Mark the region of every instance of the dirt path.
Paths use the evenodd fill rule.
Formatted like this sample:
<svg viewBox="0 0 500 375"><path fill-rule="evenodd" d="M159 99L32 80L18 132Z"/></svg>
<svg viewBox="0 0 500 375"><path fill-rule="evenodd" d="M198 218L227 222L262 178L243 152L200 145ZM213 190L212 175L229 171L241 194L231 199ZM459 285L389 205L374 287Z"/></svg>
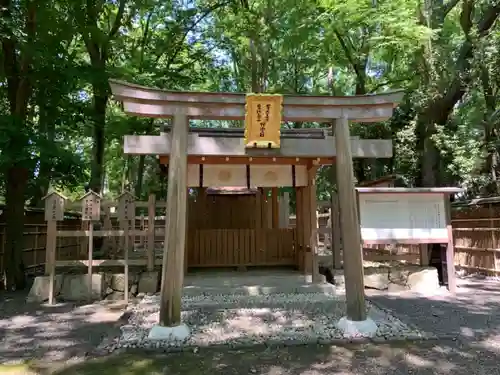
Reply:
<svg viewBox="0 0 500 375"><path fill-rule="evenodd" d="M71 358L82 359L84 354L91 351L103 336L117 334L116 322L122 311L99 305L85 306L66 305L55 308L44 308L27 304L14 298L0 306L0 360L30 358L41 359L39 363L43 368L50 367L50 373L61 375L89 375L105 373L127 375L158 375L163 374L180 375L219 374L306 375L346 374L422 374L449 375L500 374L500 283L489 280L470 279L460 282L460 289L456 298L444 295L425 298L409 294L397 297L374 293L370 293L370 299L382 307L392 310L399 318L424 330L450 335L453 339L417 343L349 345L344 347L332 346L304 346L284 348L267 348L257 347L245 350L201 350L196 353L192 352L167 355L156 355L149 353L123 353L84 362L77 365L61 364ZM28 371L27 366L0 368L0 372L14 375L20 373L45 374L49 372Z"/></svg>
<svg viewBox="0 0 500 375"><path fill-rule="evenodd" d="M71 359L80 358L93 351L105 336L119 334L118 322L123 314L123 307L118 304L113 305L95 304L90 305L64 304L53 306L41 306L35 303L26 303L24 295L18 294L2 294L0 306L0 364L29 360L56 361L66 361Z"/></svg>
<svg viewBox="0 0 500 375"><path fill-rule="evenodd" d="M378 306L391 311L396 316L405 323L415 326L422 331L467 341L487 341L492 343L497 342L500 349L500 282L489 279L467 278L458 281L459 288L455 297L448 295L440 295L424 297L409 293L391 296L373 291L367 291L370 300Z"/></svg>
<svg viewBox="0 0 500 375"><path fill-rule="evenodd" d="M136 354L132 355L123 354L88 362L56 371L56 375L98 375L102 374L139 375L210 375L242 375L246 374L267 375L331 375L335 374L354 375L386 375L393 374L404 375L413 374L452 375L498 374L500 355L484 348L479 344L466 346L458 341L443 342L438 344L429 342L417 344L352 345L344 347L332 346L309 346L272 349L256 349L235 351L203 350L198 353L182 353L171 355Z"/></svg>

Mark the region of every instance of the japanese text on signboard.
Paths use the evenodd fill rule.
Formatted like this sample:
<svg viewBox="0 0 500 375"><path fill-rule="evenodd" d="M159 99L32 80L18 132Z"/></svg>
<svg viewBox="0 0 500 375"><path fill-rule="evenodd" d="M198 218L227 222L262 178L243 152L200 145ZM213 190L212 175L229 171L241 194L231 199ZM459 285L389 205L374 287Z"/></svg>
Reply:
<svg viewBox="0 0 500 375"><path fill-rule="evenodd" d="M282 96L278 95L250 94L247 97L245 123L245 141L246 147L255 148L280 148L280 143L281 110L282 104Z"/></svg>

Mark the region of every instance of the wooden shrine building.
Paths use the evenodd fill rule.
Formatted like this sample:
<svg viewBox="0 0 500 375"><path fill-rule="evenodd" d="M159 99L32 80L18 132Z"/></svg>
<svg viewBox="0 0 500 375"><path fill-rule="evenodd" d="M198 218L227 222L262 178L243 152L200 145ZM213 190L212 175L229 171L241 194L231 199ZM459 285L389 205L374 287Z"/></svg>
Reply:
<svg viewBox="0 0 500 375"><path fill-rule="evenodd" d="M352 166L352 158L388 158L392 156L392 140L350 138L348 123L353 122L370 123L388 120L404 94L400 91L374 95L345 97L288 95L271 97L256 95L251 101L246 94L228 93L172 92L111 80L110 84L114 98L123 103L123 110L130 115L146 117L172 118L172 128L159 135L125 135L124 152L130 155L158 155L162 164L169 164L167 207L165 268L169 266L168 289L161 289L166 301L180 295L184 266L199 262L194 253L185 257L186 250L202 252L209 246L214 253L209 262L220 263L221 258L234 265L269 264L283 262L294 265L314 278L317 272L315 255L316 217L316 171L320 165L336 163L344 249L353 250L344 252L344 264L348 297L347 311L354 320L363 320L366 315L364 302L359 223L357 215ZM218 228L216 240L203 241L201 228L197 237L190 236L186 239L188 215L202 215L201 211L187 210L187 188L221 188L226 186L258 190L254 195L254 206L249 208L254 216L253 228ZM297 221L296 229L275 228L262 220L263 199L258 198L267 189L272 189L271 206L278 187L292 187L296 193ZM204 129L189 127L189 119L207 119L246 120L246 129ZM332 122L332 129L286 130L280 127L281 122L307 122ZM168 325L180 319L166 308L160 314L160 324ZM275 251L280 240L288 248ZM211 198L205 194L199 201ZM219 246L224 239L229 245ZM161 316L171 316L163 322ZM224 211L217 215L228 215Z"/></svg>

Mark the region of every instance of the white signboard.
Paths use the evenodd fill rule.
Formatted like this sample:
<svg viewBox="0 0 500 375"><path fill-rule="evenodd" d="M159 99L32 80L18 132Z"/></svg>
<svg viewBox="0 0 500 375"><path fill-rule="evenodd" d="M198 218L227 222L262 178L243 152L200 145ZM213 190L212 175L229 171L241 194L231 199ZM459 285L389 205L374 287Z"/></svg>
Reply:
<svg viewBox="0 0 500 375"><path fill-rule="evenodd" d="M361 193L359 197L360 218L362 241L384 241L391 242L419 240L427 240L431 242L446 241L448 236L446 224L445 207L444 203L445 195L428 193Z"/></svg>

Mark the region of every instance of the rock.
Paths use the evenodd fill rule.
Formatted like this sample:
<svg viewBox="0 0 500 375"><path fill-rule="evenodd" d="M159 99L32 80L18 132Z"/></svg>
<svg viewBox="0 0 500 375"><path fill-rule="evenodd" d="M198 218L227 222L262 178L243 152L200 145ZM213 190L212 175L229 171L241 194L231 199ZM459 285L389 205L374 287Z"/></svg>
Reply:
<svg viewBox="0 0 500 375"><path fill-rule="evenodd" d="M109 294L113 293L113 289L109 287L107 287L105 291L105 295L109 295Z"/></svg>
<svg viewBox="0 0 500 375"><path fill-rule="evenodd" d="M388 291L390 293L396 293L406 291L409 289L406 285L402 285L393 283L389 283L387 292Z"/></svg>
<svg viewBox="0 0 500 375"><path fill-rule="evenodd" d="M138 285L136 284L132 284L134 285L131 285L130 289L130 293L133 295L136 295L138 290Z"/></svg>
<svg viewBox="0 0 500 375"><path fill-rule="evenodd" d="M123 292L125 291L125 275L123 274L113 274L112 276L111 285L110 285L113 290Z"/></svg>
<svg viewBox="0 0 500 375"><path fill-rule="evenodd" d="M364 281L365 287L370 288L381 290L387 290L389 283L389 269L384 267L380 267L376 268L365 268Z"/></svg>
<svg viewBox="0 0 500 375"><path fill-rule="evenodd" d="M389 281L392 283L402 285L406 285L409 274L414 270L419 268L420 267L410 266L405 268L399 267L392 267L389 271Z"/></svg>
<svg viewBox="0 0 500 375"><path fill-rule="evenodd" d="M141 293L153 293L153 294L157 292L158 280L159 275L158 271L147 271L149 272L144 272L140 274L138 285L138 292Z"/></svg>
<svg viewBox="0 0 500 375"><path fill-rule="evenodd" d="M60 296L63 299L69 301L82 301L87 300L89 288L88 287L88 275L84 274L85 275L65 275L62 285ZM104 278L102 274L92 274L92 300L101 299L105 290L104 285Z"/></svg>
<svg viewBox="0 0 500 375"><path fill-rule="evenodd" d="M438 290L440 286L439 282L437 269L433 267L429 267L412 273L408 276L407 284L410 290L421 293L425 293L432 292Z"/></svg>
<svg viewBox="0 0 500 375"><path fill-rule="evenodd" d="M49 299L50 282L50 276L37 276L35 279L27 297L27 302L43 302ZM63 281L63 275L55 275L54 292L54 296L59 295Z"/></svg>
<svg viewBox="0 0 500 375"><path fill-rule="evenodd" d="M118 301L119 300L124 300L124 292L116 291L113 292L107 296L106 295L106 300Z"/></svg>

